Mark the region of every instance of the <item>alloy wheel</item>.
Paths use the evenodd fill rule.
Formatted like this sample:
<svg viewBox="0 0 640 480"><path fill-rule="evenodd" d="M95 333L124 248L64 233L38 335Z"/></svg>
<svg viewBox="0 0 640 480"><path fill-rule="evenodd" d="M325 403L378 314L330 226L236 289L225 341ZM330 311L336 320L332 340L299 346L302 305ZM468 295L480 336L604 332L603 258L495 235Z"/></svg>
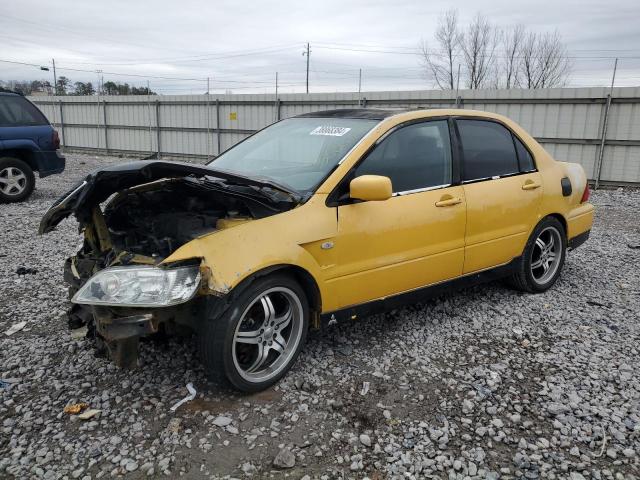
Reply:
<svg viewBox="0 0 640 480"><path fill-rule="evenodd" d="M273 287L256 296L243 313L234 333L232 349L233 360L237 371L246 380L252 382L261 382L269 380L286 368L296 351L301 339L303 331L303 310L301 302L295 292L285 287Z"/></svg>
<svg viewBox="0 0 640 480"><path fill-rule="evenodd" d="M542 230L536 239L531 252L531 273L534 280L537 284L541 285L545 284L554 277L560 265L561 261L563 244L560 232L555 227L551 226Z"/></svg>
<svg viewBox="0 0 640 480"><path fill-rule="evenodd" d="M17 196L23 193L27 185L27 177L23 171L15 167L11 166L0 170L0 192L9 196Z"/></svg>

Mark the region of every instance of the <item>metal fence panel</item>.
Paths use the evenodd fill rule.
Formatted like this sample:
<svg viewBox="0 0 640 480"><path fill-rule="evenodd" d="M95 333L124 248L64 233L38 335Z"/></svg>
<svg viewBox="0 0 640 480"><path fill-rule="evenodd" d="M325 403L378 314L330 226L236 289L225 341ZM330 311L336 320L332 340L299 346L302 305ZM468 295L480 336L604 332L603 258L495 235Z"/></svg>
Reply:
<svg viewBox="0 0 640 480"><path fill-rule="evenodd" d="M139 155L157 154L159 142L162 157L179 157L210 158L229 148L249 135L277 120L308 112L341 108L454 108L457 104L455 91L426 91L408 91L347 93L282 94L277 97L268 94L224 95L124 96L75 97L71 96L30 98L60 130L64 148L129 153ZM581 163L591 179L595 178L602 140L607 100L610 90L605 88L542 89L540 90L493 90L459 91L460 107L495 112L513 119L534 136L556 159ZM640 183L640 87L613 88L612 102L607 118L606 140L601 169L601 181Z"/></svg>

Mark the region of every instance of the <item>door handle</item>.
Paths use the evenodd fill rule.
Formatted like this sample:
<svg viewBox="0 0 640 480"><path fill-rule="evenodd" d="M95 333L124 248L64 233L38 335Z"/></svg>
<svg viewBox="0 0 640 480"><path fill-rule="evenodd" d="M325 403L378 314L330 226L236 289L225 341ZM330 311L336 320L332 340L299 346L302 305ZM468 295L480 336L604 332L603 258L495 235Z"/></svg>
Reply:
<svg viewBox="0 0 640 480"><path fill-rule="evenodd" d="M463 201L459 198L455 197L443 197L443 198L435 203L436 208L437 207L442 207L453 206L461 203Z"/></svg>
<svg viewBox="0 0 640 480"><path fill-rule="evenodd" d="M522 186L522 190L533 190L539 188L541 185L538 183L537 183L530 181L526 181Z"/></svg>

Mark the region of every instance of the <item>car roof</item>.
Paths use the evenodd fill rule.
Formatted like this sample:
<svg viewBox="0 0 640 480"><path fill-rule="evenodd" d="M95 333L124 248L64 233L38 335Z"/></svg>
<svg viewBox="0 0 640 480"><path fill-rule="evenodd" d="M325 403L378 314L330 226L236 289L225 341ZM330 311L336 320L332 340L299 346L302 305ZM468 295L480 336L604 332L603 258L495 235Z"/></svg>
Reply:
<svg viewBox="0 0 640 480"><path fill-rule="evenodd" d="M386 118L407 111L405 110L395 110L373 109L360 108L358 109L339 109L319 111L301 114L296 116L296 118L339 118L382 120Z"/></svg>
<svg viewBox="0 0 640 480"><path fill-rule="evenodd" d="M338 109L312 112L298 115L293 118L338 118L384 120L389 120L394 122L402 122L406 121L432 117L447 117L451 116L456 117L462 116L467 117L474 117L506 121L504 116L491 112L466 109L446 108L440 108L434 109L428 108L406 109L371 109L361 108L359 109ZM394 117L392 121L390 117Z"/></svg>
<svg viewBox="0 0 640 480"><path fill-rule="evenodd" d="M7 89L3 87L0 87L0 95L15 96L23 96L20 94L12 90Z"/></svg>

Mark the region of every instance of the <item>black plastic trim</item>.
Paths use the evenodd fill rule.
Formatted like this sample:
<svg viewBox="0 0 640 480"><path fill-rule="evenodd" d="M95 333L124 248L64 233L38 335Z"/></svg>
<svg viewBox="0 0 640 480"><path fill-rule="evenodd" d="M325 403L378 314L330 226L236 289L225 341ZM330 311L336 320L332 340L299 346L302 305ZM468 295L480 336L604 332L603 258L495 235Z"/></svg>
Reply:
<svg viewBox="0 0 640 480"><path fill-rule="evenodd" d="M321 323L326 325L328 322L352 320L362 316L367 316L392 310L410 304L427 300L452 291L473 286L506 277L513 273L522 257L516 257L510 263L488 270L463 276L444 282L419 288L415 290L349 307L321 314Z"/></svg>
<svg viewBox="0 0 640 480"><path fill-rule="evenodd" d="M569 238L568 245L569 249L573 250L573 249L577 248L583 244L587 241L590 235L590 230L588 230L584 232L570 239Z"/></svg>
<svg viewBox="0 0 640 480"><path fill-rule="evenodd" d="M562 193L564 197L569 197L572 193L572 187L571 180L567 177L563 177L561 180Z"/></svg>

